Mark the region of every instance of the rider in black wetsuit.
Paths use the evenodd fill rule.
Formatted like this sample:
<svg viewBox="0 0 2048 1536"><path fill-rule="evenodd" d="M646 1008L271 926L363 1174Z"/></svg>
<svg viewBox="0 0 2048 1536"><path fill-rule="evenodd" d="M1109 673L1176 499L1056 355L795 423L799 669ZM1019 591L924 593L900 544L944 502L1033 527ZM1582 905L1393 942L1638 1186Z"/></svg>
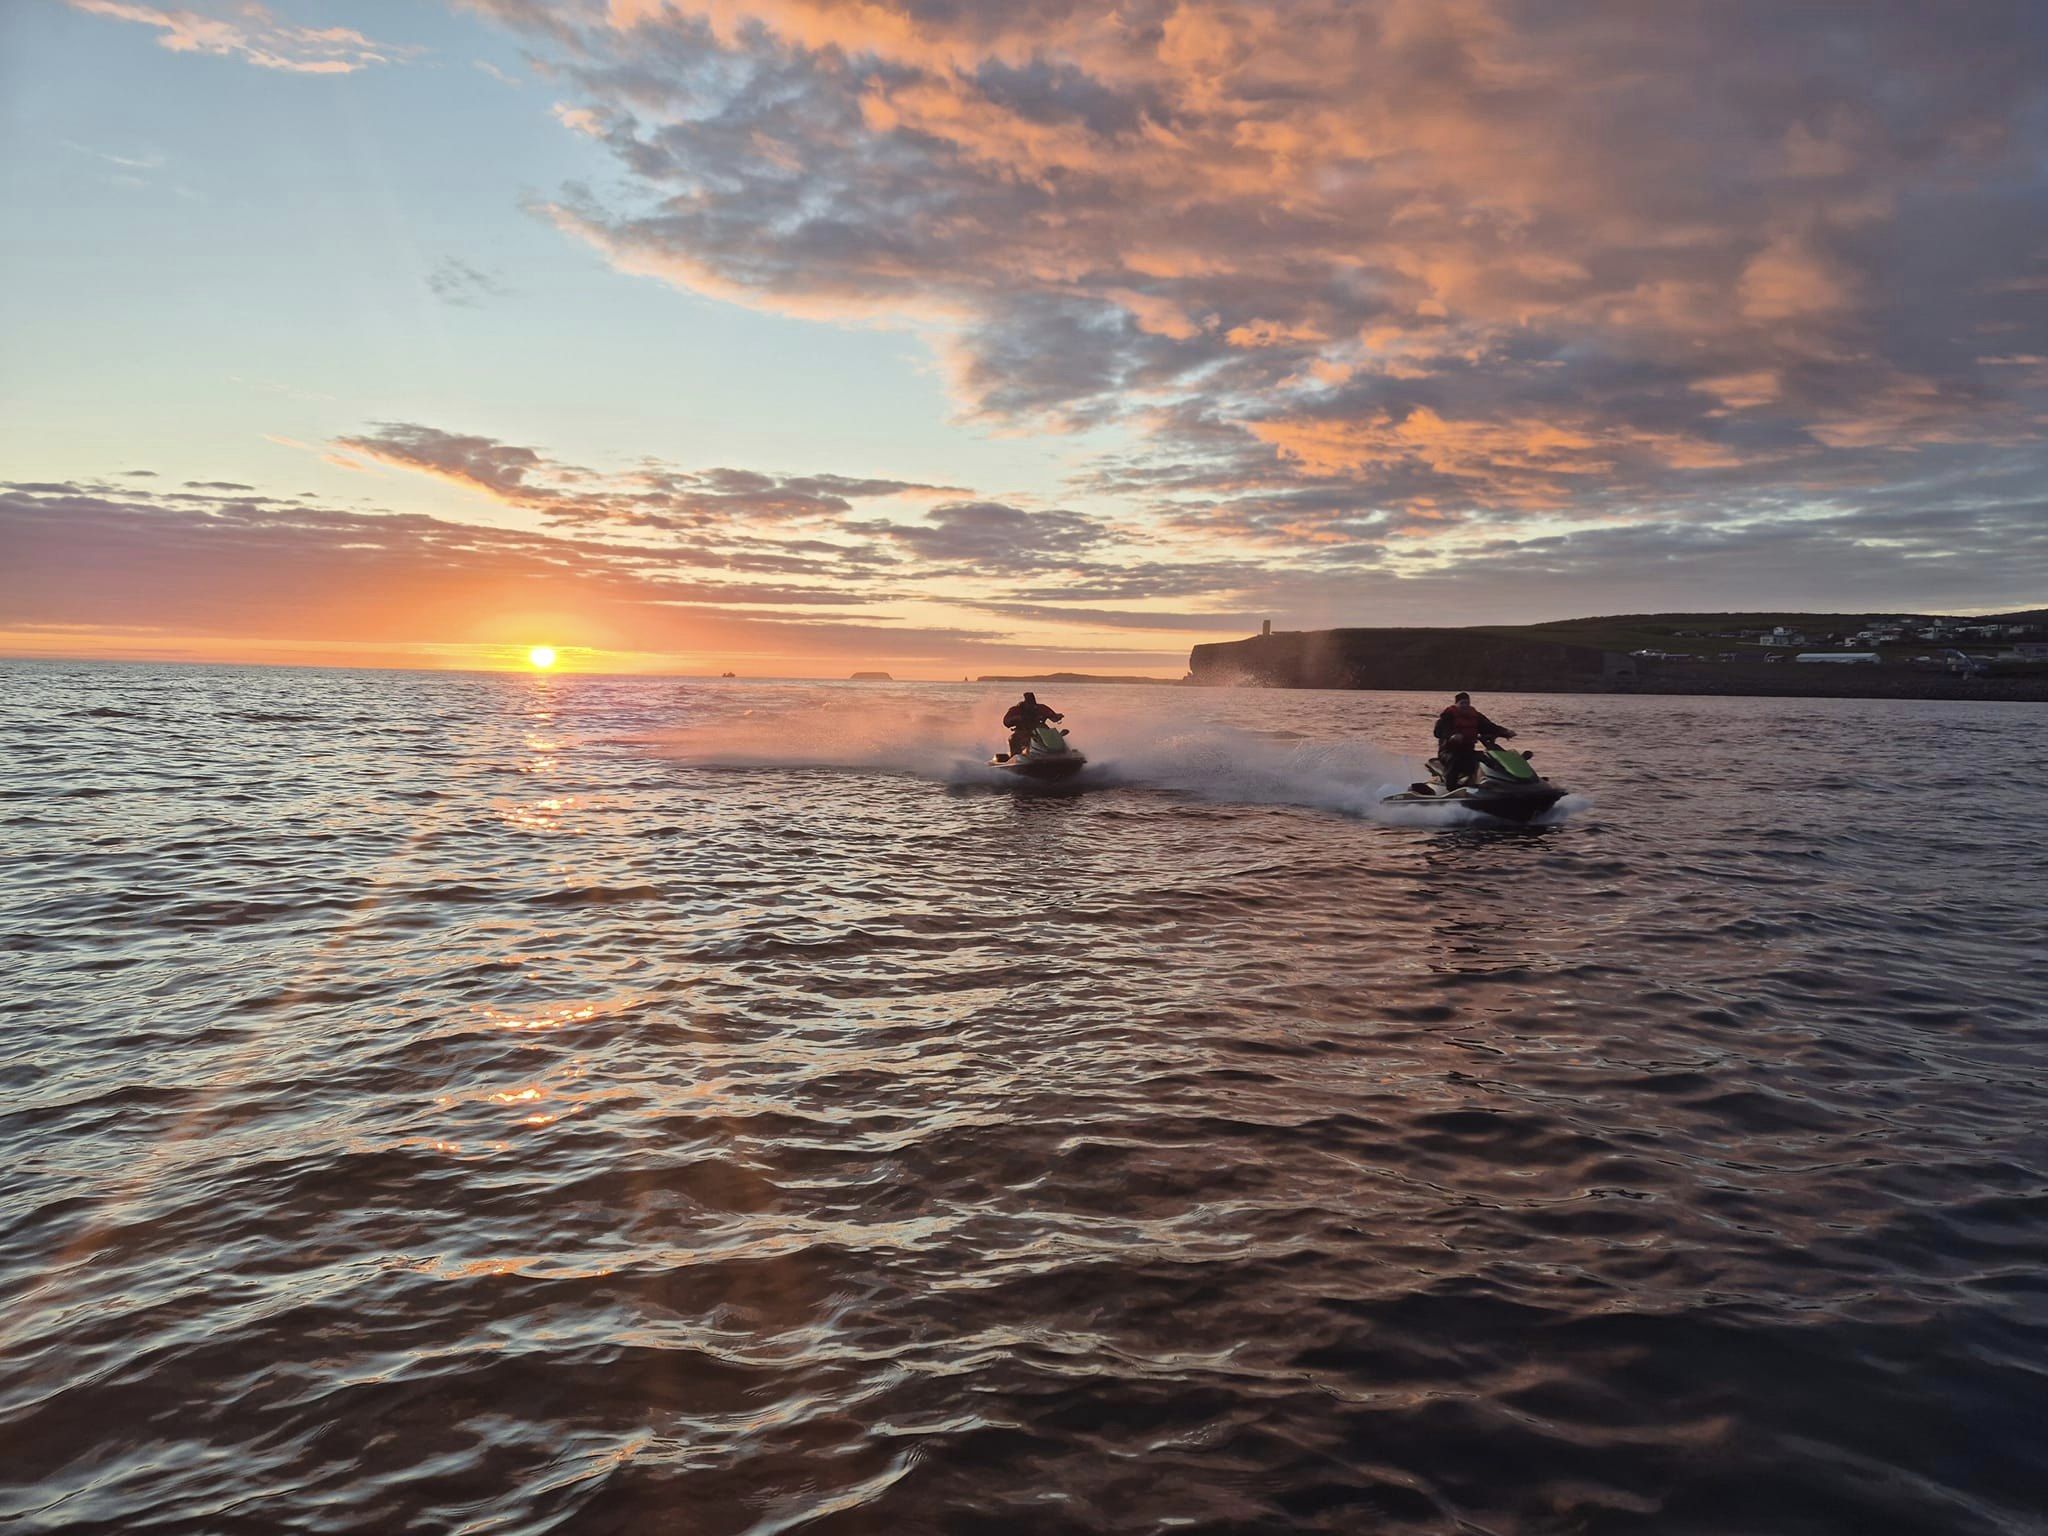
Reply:
<svg viewBox="0 0 2048 1536"><path fill-rule="evenodd" d="M1064 718L1062 714L1037 701L1033 693L1025 692L1021 701L1006 713L1002 724L1011 729L1009 752L1013 756L1023 752L1029 745L1033 733L1042 723L1059 721Z"/></svg>

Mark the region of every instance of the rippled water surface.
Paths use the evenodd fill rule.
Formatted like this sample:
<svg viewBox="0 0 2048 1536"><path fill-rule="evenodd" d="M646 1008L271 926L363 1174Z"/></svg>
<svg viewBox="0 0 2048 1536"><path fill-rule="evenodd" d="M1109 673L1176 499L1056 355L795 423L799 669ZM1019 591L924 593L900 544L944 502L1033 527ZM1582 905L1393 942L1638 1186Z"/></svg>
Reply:
<svg viewBox="0 0 2048 1536"><path fill-rule="evenodd" d="M1560 824L1527 832L1375 820L1441 701L1423 695L1047 689L1094 762L1075 794L1017 793L978 769L1006 699L986 689L14 664L1 668L0 1522L28 1532L2041 1532L2048 1485L2048 1139L2043 778L2003 767L2048 757L2048 710L2026 706L1578 697L1482 698L1575 796Z"/></svg>

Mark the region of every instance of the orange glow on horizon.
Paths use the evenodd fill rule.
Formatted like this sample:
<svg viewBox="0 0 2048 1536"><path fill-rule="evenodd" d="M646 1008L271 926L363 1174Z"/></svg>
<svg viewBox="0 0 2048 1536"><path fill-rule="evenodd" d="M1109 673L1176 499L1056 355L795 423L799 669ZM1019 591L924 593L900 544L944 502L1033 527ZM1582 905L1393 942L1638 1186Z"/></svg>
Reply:
<svg viewBox="0 0 2048 1536"><path fill-rule="evenodd" d="M471 640L306 639L191 633L141 626L122 628L82 625L13 627L0 622L0 659L442 671L533 672L529 647ZM579 675L654 676L710 678L733 672L750 681L841 681L854 669L889 670L897 681L958 683L963 673L1033 673L1066 669L1152 675L1161 681L1176 681L1185 669L1185 642L1151 666L1135 665L1123 655L1094 657L1084 651L1046 654L1033 637L1020 640L1016 653L940 659L929 654L904 655L881 648L823 655L807 650L738 649L679 651L556 646L555 672L567 667Z"/></svg>

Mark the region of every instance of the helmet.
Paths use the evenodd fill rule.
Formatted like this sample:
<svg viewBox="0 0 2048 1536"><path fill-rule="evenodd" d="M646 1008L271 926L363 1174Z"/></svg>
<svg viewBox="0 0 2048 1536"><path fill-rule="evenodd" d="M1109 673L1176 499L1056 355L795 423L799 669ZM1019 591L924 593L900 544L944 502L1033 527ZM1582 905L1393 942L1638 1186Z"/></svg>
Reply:
<svg viewBox="0 0 2048 1536"><path fill-rule="evenodd" d="M1470 697L1469 693L1461 691L1454 695L1454 702L1463 703L1470 703Z"/></svg>

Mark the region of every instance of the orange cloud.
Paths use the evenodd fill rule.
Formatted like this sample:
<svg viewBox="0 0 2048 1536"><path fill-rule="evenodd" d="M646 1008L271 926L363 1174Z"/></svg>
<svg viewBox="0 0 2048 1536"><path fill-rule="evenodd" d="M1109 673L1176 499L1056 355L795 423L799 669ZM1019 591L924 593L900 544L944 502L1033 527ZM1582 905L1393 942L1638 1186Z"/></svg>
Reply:
<svg viewBox="0 0 2048 1536"><path fill-rule="evenodd" d="M1175 507L1204 496L1300 495L1318 506L1263 526L1354 528L1357 508L1603 504L1654 516L1803 484L1871 483L1874 455L1979 441L2048 411L2037 372L1984 361L1968 338L1999 334L2002 355L2048 355L2041 314L2026 307L2040 260L2009 193L2032 173L2048 48L2009 16L1959 30L1920 7L1867 16L1852 46L1814 11L1641 8L1562 0L1536 21L1507 0L1189 0L1149 10L1038 0L623 0L541 26L514 0L470 0L550 38L579 131L601 124L631 191L563 200L545 212L618 265L724 300L827 321L910 326L928 337L967 415L997 431L1122 427L1146 437L1109 478ZM1740 90L1701 60L1741 58Z"/></svg>
<svg viewBox="0 0 2048 1536"><path fill-rule="evenodd" d="M1342 476L1409 463L1458 483L1473 506L1558 507L1572 501L1575 481L1614 475L1623 457L1636 456L1676 470L1725 469L1743 462L1740 456L1720 445L1680 434L1601 425L1587 418L1557 420L1535 417L1488 420L1450 419L1425 406L1397 415L1385 412L1366 419L1268 419L1253 424L1253 432L1283 455L1317 476Z"/></svg>
<svg viewBox="0 0 2048 1536"><path fill-rule="evenodd" d="M304 74L344 74L420 53L418 48L378 43L358 32L344 27L310 28L280 22L264 6L245 0L233 7L233 19L188 9L175 9L123 0L66 0L75 10L158 29L160 45L170 51L240 58L257 67Z"/></svg>
<svg viewBox="0 0 2048 1536"><path fill-rule="evenodd" d="M1123 288L1107 290L1107 295L1129 312L1141 330L1172 339L1185 340L1201 334L1207 327L1190 318L1184 310L1172 300Z"/></svg>
<svg viewBox="0 0 2048 1536"><path fill-rule="evenodd" d="M1739 287L1741 311L1747 318L1762 322L1814 320L1830 316L1849 307L1854 295L1854 279L1840 266L1793 237L1779 237L1754 256L1743 269Z"/></svg>

